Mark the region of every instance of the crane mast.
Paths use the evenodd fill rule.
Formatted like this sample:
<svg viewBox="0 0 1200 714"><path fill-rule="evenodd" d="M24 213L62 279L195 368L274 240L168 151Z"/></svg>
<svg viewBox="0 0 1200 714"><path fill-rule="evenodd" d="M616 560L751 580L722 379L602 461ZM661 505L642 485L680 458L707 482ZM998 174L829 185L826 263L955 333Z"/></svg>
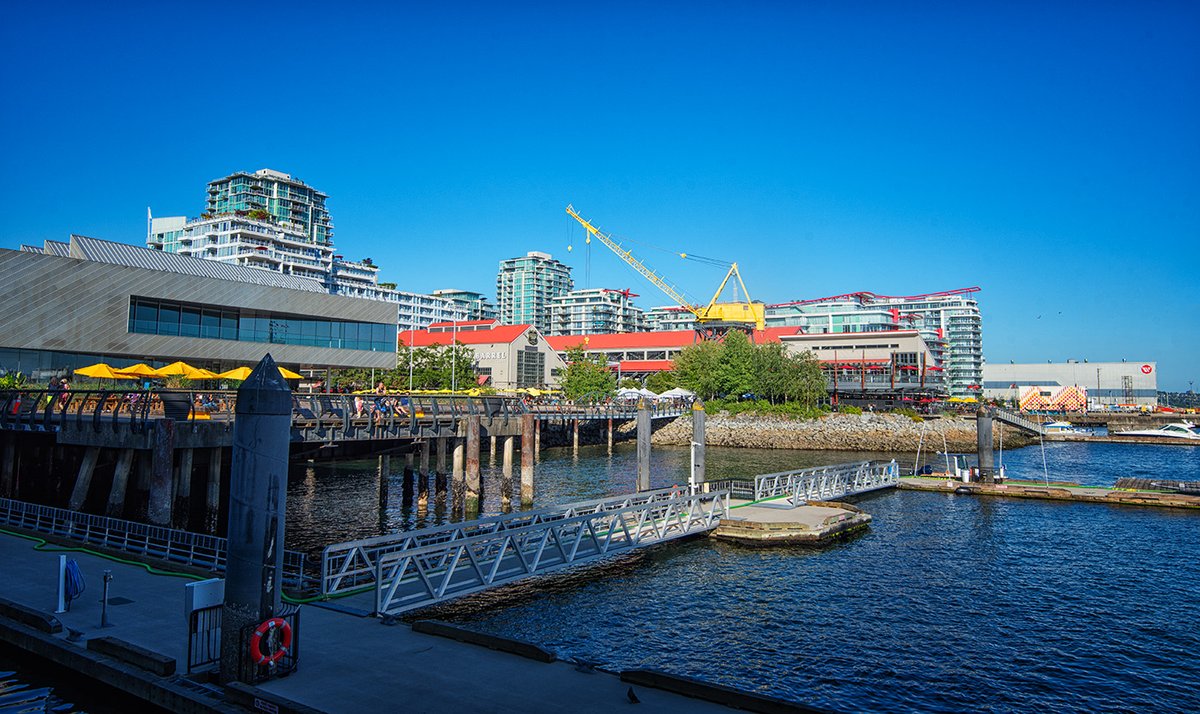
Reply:
<svg viewBox="0 0 1200 714"><path fill-rule="evenodd" d="M706 338L718 338L729 329L746 329L750 327L761 332L765 327L765 310L761 303L752 302L736 263L732 263L721 284L707 305L703 307L691 304L674 285L642 262L610 236L600 231L568 205L565 211L586 229L589 236L594 236L619 257L640 273L682 307L695 315L699 330ZM723 291L731 278L735 278L745 297L744 301L718 302ZM680 257L687 258L687 253L679 253Z"/></svg>

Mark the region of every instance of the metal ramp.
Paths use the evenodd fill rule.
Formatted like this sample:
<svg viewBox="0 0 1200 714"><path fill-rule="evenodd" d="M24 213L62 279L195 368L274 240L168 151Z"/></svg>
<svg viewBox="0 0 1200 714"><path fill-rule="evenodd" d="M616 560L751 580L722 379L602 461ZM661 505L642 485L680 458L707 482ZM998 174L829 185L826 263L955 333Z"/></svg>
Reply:
<svg viewBox="0 0 1200 714"><path fill-rule="evenodd" d="M1029 419L1003 409L995 408L990 409L993 418L1000 421L1033 434L1040 436L1045 436L1045 430L1042 425Z"/></svg>
<svg viewBox="0 0 1200 714"><path fill-rule="evenodd" d="M899 480L899 465L893 460L888 462L874 461L856 462L759 475L752 481L728 482L733 497L756 501L786 496L794 506L802 505L807 501L822 501L833 500L896 486Z"/></svg>
<svg viewBox="0 0 1200 714"><path fill-rule="evenodd" d="M728 490L692 495L678 490L666 489L499 516L328 546L323 553L321 586L324 596L375 588L376 614L397 614L536 575L592 561L623 551L701 533L716 527L729 508Z"/></svg>

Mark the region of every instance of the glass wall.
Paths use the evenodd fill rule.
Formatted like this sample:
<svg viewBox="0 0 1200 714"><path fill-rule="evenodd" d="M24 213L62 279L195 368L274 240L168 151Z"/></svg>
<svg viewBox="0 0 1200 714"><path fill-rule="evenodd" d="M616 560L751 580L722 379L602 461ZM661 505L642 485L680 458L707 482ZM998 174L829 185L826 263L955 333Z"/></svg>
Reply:
<svg viewBox="0 0 1200 714"><path fill-rule="evenodd" d="M130 299L128 331L133 333L177 336L387 352L396 351L396 325L319 319L243 309L205 306L138 297Z"/></svg>

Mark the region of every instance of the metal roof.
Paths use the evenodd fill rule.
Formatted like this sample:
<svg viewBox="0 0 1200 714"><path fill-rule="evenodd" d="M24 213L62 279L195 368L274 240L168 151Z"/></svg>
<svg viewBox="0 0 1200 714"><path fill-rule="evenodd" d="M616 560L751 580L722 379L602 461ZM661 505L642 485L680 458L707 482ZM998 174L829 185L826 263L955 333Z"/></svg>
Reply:
<svg viewBox="0 0 1200 714"><path fill-rule="evenodd" d="M76 235L71 235L70 257L124 266L247 283L313 292L327 293L325 286L316 280L266 270L191 257L132 245Z"/></svg>
<svg viewBox="0 0 1200 714"><path fill-rule="evenodd" d="M58 241L46 240L43 252L45 254L63 257L70 257L70 244Z"/></svg>

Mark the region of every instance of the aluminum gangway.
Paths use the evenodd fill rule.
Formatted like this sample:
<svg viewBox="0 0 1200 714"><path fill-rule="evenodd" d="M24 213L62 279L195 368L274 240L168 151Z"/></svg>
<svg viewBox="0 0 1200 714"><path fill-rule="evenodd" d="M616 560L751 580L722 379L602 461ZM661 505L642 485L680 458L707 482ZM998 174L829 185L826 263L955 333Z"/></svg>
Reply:
<svg viewBox="0 0 1200 714"><path fill-rule="evenodd" d="M676 489L663 489L633 495L602 499L469 521L329 546L322 556L322 591L326 596L374 588L376 614L393 615L575 565L582 565L637 548L703 533L716 527L729 509L729 491L692 494Z"/></svg>
<svg viewBox="0 0 1200 714"><path fill-rule="evenodd" d="M729 489L733 497L754 501L758 501L787 496L793 506L804 505L806 501L825 501L838 499L896 486L899 481L899 466L895 460L887 461L862 461L759 475L751 482L747 480L722 482L721 486Z"/></svg>
<svg viewBox="0 0 1200 714"><path fill-rule="evenodd" d="M995 408L990 409L993 418L1025 431L1041 436L1045 436L1046 432L1042 425L1029 419L1003 409Z"/></svg>

